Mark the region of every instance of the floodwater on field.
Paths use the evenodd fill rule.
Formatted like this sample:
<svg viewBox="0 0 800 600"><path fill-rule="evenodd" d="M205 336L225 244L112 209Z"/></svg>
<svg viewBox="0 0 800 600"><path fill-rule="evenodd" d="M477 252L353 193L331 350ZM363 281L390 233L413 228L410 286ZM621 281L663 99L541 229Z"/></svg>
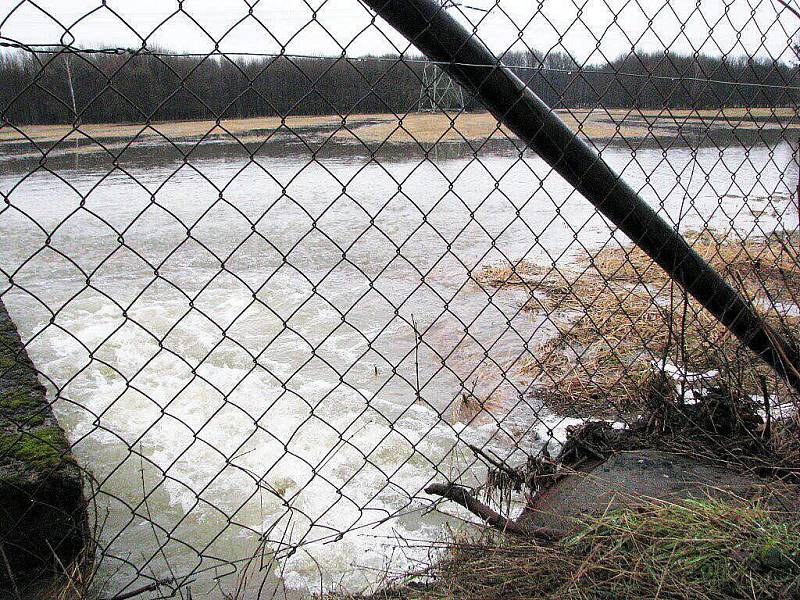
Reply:
<svg viewBox="0 0 800 600"><path fill-rule="evenodd" d="M289 139L275 140L251 157L237 144L204 143L184 160L177 148L152 143L131 147L115 162L107 153L67 153L40 163L19 145L0 147L0 190L7 202L0 210L0 292L50 390L54 409L74 446L75 457L96 477L102 553L101 574L115 590L148 582L144 577L193 576L195 593L231 588L252 555L250 590L283 588L296 595L342 586L355 591L428 557L420 541L438 539L459 520L428 510L432 500L422 489L433 480L478 484L484 476L465 444L484 445L514 465L540 446L558 419L544 410L517 370L531 343L553 334L545 319L520 311L521 292L485 289L469 277L479 267L525 260L562 265L610 240L609 224L533 153L520 154L509 144L471 150L451 144L428 156L412 144L385 147L372 157L361 145L328 143L321 151ZM627 144L610 144L602 154L652 206L685 230L707 226L751 235L796 225L797 213L790 201L798 177L791 146L786 140L742 146L730 139L728 148L644 145L634 152ZM493 400L479 416L462 406L465 392Z"/></svg>

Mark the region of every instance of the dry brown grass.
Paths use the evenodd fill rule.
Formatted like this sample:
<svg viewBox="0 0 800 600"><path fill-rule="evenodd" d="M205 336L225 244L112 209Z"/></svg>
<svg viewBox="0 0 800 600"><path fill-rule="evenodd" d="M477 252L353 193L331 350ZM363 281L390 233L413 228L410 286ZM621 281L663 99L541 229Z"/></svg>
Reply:
<svg viewBox="0 0 800 600"><path fill-rule="evenodd" d="M691 298L687 300L680 288L641 250L626 246L604 248L574 265L556 271L525 263L509 268L488 267L474 275L480 283L495 286L526 286L532 295L525 309L544 315L554 324L558 334L538 344L524 369L550 408L564 415L583 417L597 416L612 417L640 413L643 386L650 378L654 366L665 359L691 374L723 369L736 374L745 390L754 394L763 391L763 377L769 378L772 389L787 393L767 367L756 360L716 319ZM730 281L739 282L740 291L750 299L758 312L776 329L796 328L800 320L786 311L796 305L800 288L800 261L792 239L776 236L735 241L707 231L690 235L692 246Z"/></svg>
<svg viewBox="0 0 800 600"><path fill-rule="evenodd" d="M336 136L342 139L353 138L353 133L364 141L375 142L414 143L431 144L441 141L504 139L515 137L503 127L499 127L496 118L486 111L445 115L441 113L413 113L403 116L402 123L398 118L382 116L379 122L351 127L352 133L344 130L337 132ZM569 111L561 110L555 112L574 130L591 139L608 139L617 135L633 138L641 138L648 134L648 127L637 125L623 125L617 132L617 124L605 118L605 113L601 111Z"/></svg>
<svg viewBox="0 0 800 600"><path fill-rule="evenodd" d="M55 142L66 138L70 140L92 138L98 140L105 140L121 138L130 139L137 137L143 139L158 138L163 136L172 139L192 138L207 135L213 139L228 135L226 131L239 136L249 134L253 132L275 130L282 125L281 117L256 117L244 119L223 119L219 124L211 120L175 121L161 121L148 124L81 124L79 128L81 133L76 133L71 124L53 125L28 125L12 128L7 126L0 128L0 141L24 141L28 138L36 143ZM323 126L341 122L341 118L337 116L293 116L285 118L285 126L295 129Z"/></svg>
<svg viewBox="0 0 800 600"><path fill-rule="evenodd" d="M82 124L76 133L71 124L55 125L29 125L16 128L0 127L0 142L32 140L37 143L51 143L63 140L86 139L90 137L97 140L169 138L175 140L207 136L211 139L224 138L232 134L246 142L262 140L267 133L282 126L280 117L256 117L258 118L222 120L219 124L210 120L155 122L148 124ZM368 142L390 141L404 143L415 142L432 143L439 140L448 141L488 139L492 137L505 138L507 133L497 126L497 120L486 111L446 115L442 113L412 113L401 116L389 114L351 115L347 117L347 125L336 132L336 138L344 141L355 140L354 135ZM615 134L615 124L602 119L608 115L601 111L557 111L575 130L578 126L578 119L584 121L583 132L592 137L610 137ZM296 130L305 130L341 124L341 116L293 116L285 119L284 126ZM623 133L630 137L645 135L648 130L643 127L623 128Z"/></svg>
<svg viewBox="0 0 800 600"><path fill-rule="evenodd" d="M668 109L658 110L648 109L637 111L646 116L653 116L672 115L678 117L725 118L754 118L775 117L787 119L795 116L795 109L792 107L727 107L723 109Z"/></svg>
<svg viewBox="0 0 800 600"><path fill-rule="evenodd" d="M23 598L28 598L40 600L98 600L100 591L95 589L97 570L96 554L97 548L95 539L90 537L86 545L72 562L66 565L57 560L51 571L45 571L32 578L28 575L10 582L11 591ZM2 587L0 584L0 598L5 598Z"/></svg>
<svg viewBox="0 0 800 600"><path fill-rule="evenodd" d="M76 133L71 124L53 125L27 125L16 128L0 126L0 142L21 142L29 140L42 144L91 138L100 141L168 138L172 140L193 139L206 136L210 139L224 139L232 134L245 143L263 141L268 133L282 126L301 131L342 125L342 118L338 115L319 116L259 117L240 119L177 121L124 124L82 124ZM763 109L727 108L723 110L688 110L562 109L555 111L574 131L594 140L606 140L616 136L638 140L652 133L658 135L674 135L675 129L686 122L696 120L715 128L744 128L785 127L794 114L791 108ZM487 112L472 112L459 114L427 113L411 113L401 116L390 114L359 114L347 116L347 125L336 132L335 137L342 141L355 140L355 134L364 142L424 143L431 144L438 141L483 140L492 138L505 139L508 132L497 126L497 119ZM79 148L79 152L101 151L99 147L94 146L89 149ZM652 122L652 131L642 120Z"/></svg>
<svg viewBox="0 0 800 600"><path fill-rule="evenodd" d="M574 131L593 140L608 140L615 137L630 139L641 139L649 135L672 136L677 129L688 122L700 121L709 127L727 129L735 127L740 129L771 128L795 128L786 122L794 116L794 110L790 108L769 109L765 108L727 108L723 110L663 110L593 109L561 109L554 111ZM375 115L376 122L370 123L353 119L351 131L342 130L336 133L337 138L355 140L354 135L366 142L383 142L431 144L440 141L501 139L514 136L505 129L499 126L494 116L484 111L446 115L442 113L412 113L402 116L402 121L395 115ZM760 120L768 117L773 118L767 122ZM650 127L643 120L650 122Z"/></svg>

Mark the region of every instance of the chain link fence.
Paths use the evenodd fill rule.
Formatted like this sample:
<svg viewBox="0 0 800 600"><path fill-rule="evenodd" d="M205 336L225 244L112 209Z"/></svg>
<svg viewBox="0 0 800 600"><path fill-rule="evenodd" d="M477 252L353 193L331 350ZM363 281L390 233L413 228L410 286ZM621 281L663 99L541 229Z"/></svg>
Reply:
<svg viewBox="0 0 800 600"><path fill-rule="evenodd" d="M292 597L369 589L435 559L432 543L475 524L471 514L424 491L433 482L457 483L479 491L503 514L517 515L528 498L497 475L558 451L570 429L592 419L626 428L652 412L654 381L673 380L683 405L724 379L779 419L794 398L790 387L684 290L562 176L571 149L549 163L501 122L521 101L511 97L500 120L485 109L486 86L460 87L456 60L429 60L374 12L355 0L264 2L19 2L0 7L0 307L0 490L0 588L15 593L45 581L63 597ZM711 265L773 331L790 338L798 320L798 15L792 2L518 2L448 0L437 5L498 58L485 81L505 65ZM553 140L544 128L535 135L544 145Z"/></svg>

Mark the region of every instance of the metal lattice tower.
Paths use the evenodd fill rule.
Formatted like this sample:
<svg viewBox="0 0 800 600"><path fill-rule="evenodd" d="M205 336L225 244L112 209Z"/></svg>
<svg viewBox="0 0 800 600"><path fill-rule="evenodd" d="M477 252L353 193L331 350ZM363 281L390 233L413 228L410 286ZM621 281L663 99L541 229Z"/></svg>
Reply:
<svg viewBox="0 0 800 600"><path fill-rule="evenodd" d="M426 62L423 69L423 77L418 106L419 112L433 112L437 110L452 111L462 111L465 107L465 103L463 89L448 75L434 63ZM448 10L452 8L464 8L477 11L485 12L485 9L465 5L453 0L437 0L443 10Z"/></svg>
<svg viewBox="0 0 800 600"><path fill-rule="evenodd" d="M465 106L463 89L456 83L436 65L431 63L426 63L423 70L423 81L421 89L418 108L419 112L433 112L439 109L446 111L462 111Z"/></svg>

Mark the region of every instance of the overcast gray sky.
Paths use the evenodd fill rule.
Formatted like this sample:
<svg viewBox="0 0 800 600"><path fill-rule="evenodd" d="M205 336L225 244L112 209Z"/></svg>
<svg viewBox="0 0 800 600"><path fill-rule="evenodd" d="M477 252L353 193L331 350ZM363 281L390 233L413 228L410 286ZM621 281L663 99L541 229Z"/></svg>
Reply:
<svg viewBox="0 0 800 600"><path fill-rule="evenodd" d="M384 23L370 28L370 12L356 0L252 0L252 17L246 0L185 0L179 13L177 0L107 0L105 8L100 0L0 0L0 37L30 44L57 44L68 27L76 45L87 47L110 46L142 46L133 30L150 43L178 51L209 52L218 40L222 51L235 52L276 53L284 46L289 54L339 55L345 45L349 56L389 52L408 45ZM465 23L477 24L479 36L497 53L519 44L520 28L523 42L542 51L561 45L578 58L602 61L602 55L610 59L635 47L650 50L670 49L685 53L696 49L709 54L760 54L791 59L786 40L797 32L800 21L786 10L779 14L780 4L775 0L679 0L667 3L662 0L543 0L541 11L537 0L463 0L466 4L490 10L486 13L465 9L451 12ZM311 22L312 10L318 10L317 22Z"/></svg>

